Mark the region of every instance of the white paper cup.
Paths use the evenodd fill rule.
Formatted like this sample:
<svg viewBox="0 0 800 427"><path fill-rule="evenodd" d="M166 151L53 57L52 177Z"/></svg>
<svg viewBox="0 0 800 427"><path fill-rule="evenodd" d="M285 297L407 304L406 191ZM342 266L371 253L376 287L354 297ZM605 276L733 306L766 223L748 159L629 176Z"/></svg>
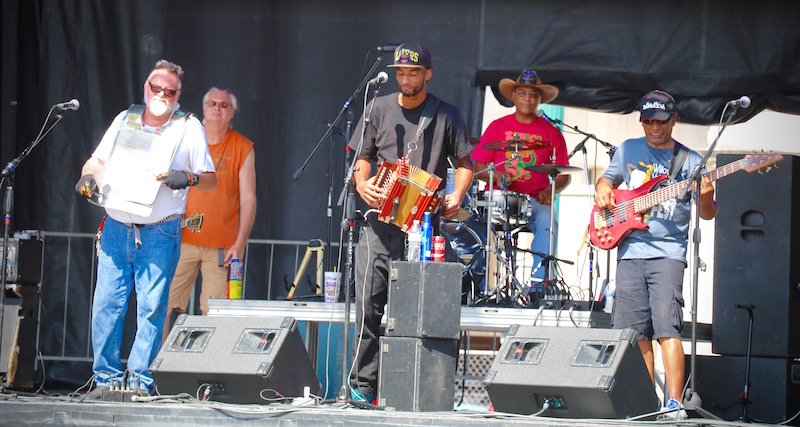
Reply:
<svg viewBox="0 0 800 427"><path fill-rule="evenodd" d="M324 272L324 280L325 298L325 302L335 302L338 300L338 296L340 287L341 273L339 272Z"/></svg>

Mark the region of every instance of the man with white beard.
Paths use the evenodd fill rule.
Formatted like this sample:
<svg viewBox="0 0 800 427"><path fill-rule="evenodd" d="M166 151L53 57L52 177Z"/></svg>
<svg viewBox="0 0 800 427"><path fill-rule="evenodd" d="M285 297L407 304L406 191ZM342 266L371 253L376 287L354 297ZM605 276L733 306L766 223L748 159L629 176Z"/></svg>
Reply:
<svg viewBox="0 0 800 427"><path fill-rule="evenodd" d="M97 277L92 309L92 336L94 381L97 386L86 398L100 398L110 388L136 391L140 396L154 393L154 385L148 369L159 350L166 312L170 285L180 255L181 219L185 209L188 187L193 186L201 191L210 191L216 187L216 174L206 143L203 127L193 115L178 110L183 71L180 66L165 60L159 60L144 83L144 105L134 105L118 114L93 153L82 168L82 176L75 187L78 193L92 200L98 200L103 192L106 214L101 229ZM123 322L130 293L135 289L136 295L137 330L125 370L121 363L121 346ZM143 188L152 188L151 203L141 203L142 194L130 194ZM169 166L164 170L151 170L158 164ZM139 163L130 159L148 159Z"/></svg>

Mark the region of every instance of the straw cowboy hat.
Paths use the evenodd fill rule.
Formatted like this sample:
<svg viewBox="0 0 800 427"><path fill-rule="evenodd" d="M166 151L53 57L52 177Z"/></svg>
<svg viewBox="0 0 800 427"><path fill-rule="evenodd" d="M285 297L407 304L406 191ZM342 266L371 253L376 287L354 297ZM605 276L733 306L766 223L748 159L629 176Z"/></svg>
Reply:
<svg viewBox="0 0 800 427"><path fill-rule="evenodd" d="M532 70L524 70L517 79L516 81L508 78L503 78L499 83L499 90L503 96L512 101L512 92L519 87L528 87L538 89L542 94L541 103L548 103L557 97L559 90L557 87L542 83L536 71Z"/></svg>

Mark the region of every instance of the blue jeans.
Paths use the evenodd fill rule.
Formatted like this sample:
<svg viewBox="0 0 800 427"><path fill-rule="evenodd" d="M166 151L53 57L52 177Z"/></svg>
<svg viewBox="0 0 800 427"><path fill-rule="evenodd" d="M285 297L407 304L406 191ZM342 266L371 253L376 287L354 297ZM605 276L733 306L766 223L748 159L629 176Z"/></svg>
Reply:
<svg viewBox="0 0 800 427"><path fill-rule="evenodd" d="M128 357L127 369L133 373L130 384L153 391L153 380L147 369L160 349L169 293L169 287L179 259L181 238L180 219L140 228L142 247L137 249L134 242L134 229L107 217L103 229L98 264L97 280L92 307L92 344L94 356L93 371L97 374L96 381L98 386L110 384L121 380L124 372L120 358L124 319L131 291L136 290L137 306L137 326L134 341Z"/></svg>
<svg viewBox="0 0 800 427"><path fill-rule="evenodd" d="M544 259L540 254L548 255L549 251L550 240L549 233L551 218L551 207L540 203L531 197L530 202L531 213L528 217L528 222L527 226L533 234L533 238L531 246L531 251L533 251L533 272L532 279L536 282L540 282L544 280L546 267L544 264L540 265ZM557 242L558 225L556 220L554 223L554 242ZM556 247L554 243L554 253Z"/></svg>

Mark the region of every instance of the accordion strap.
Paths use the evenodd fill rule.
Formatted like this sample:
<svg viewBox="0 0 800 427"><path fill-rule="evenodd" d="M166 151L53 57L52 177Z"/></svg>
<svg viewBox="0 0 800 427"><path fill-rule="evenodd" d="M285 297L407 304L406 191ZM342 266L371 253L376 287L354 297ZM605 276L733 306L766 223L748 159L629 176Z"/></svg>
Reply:
<svg viewBox="0 0 800 427"><path fill-rule="evenodd" d="M409 150L407 155L416 150L419 140L423 135L425 130L431 122L439 104L439 98L431 94L432 100L426 104L419 122L418 127L413 140L408 144Z"/></svg>

